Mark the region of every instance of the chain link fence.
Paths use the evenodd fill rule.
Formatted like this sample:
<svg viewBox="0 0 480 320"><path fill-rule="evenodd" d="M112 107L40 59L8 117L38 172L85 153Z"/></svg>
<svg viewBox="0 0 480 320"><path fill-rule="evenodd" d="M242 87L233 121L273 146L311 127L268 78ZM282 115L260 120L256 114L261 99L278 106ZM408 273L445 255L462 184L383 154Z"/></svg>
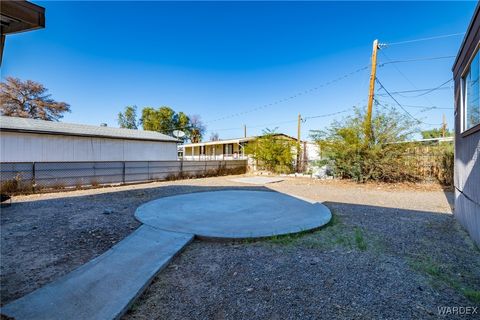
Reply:
<svg viewBox="0 0 480 320"><path fill-rule="evenodd" d="M205 176L211 176L246 172L247 164L246 160L212 160L210 161L148 161L106 162L54 162L0 163L0 180L2 193L10 193L49 188L61 189L68 187L76 187L121 184Z"/></svg>

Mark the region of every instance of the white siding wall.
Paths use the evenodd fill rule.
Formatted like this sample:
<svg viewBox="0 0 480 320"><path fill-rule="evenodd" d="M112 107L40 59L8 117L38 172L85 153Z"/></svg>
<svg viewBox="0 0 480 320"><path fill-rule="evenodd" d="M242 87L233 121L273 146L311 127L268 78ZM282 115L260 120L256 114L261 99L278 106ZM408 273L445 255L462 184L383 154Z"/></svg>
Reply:
<svg viewBox="0 0 480 320"><path fill-rule="evenodd" d="M321 160L320 154L320 150L318 144L310 142L307 142L306 145L306 153L308 161L314 161Z"/></svg>
<svg viewBox="0 0 480 320"><path fill-rule="evenodd" d="M177 160L177 146L175 142L148 141L85 137L9 132L0 132L0 162L23 162L64 161L146 161Z"/></svg>

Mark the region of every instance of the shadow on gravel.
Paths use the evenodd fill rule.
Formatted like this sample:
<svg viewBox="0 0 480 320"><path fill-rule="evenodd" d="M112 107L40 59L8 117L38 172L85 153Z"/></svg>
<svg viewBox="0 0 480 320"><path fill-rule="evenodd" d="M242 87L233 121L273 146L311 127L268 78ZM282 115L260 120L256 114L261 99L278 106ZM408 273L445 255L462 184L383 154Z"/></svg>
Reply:
<svg viewBox="0 0 480 320"><path fill-rule="evenodd" d="M387 315L404 315L408 318L420 315L404 309L406 305L420 303L432 310L439 304L455 304L478 300L480 285L480 254L451 214L447 214L333 202L325 202L335 216L333 222L317 231L292 238L261 240L254 243L215 243L197 242L171 263L183 266L178 270L168 269L160 274L156 281L162 280L162 286L152 286L140 301L140 305L152 298L156 307L150 310L141 306L135 311L146 318L188 318L188 310L195 310L195 317L210 317L219 298L207 296L197 299L202 292L221 292L223 309L236 311L238 298L250 302L252 293L243 288L239 291L232 284L231 274L222 270L242 264L245 275L256 274L259 279L273 279L279 276L287 280L284 288L277 288L278 283L273 281L262 282L266 301L264 310L258 308L256 301L262 301L263 296L256 291L254 301L237 312L245 314L251 306L251 314L267 317L273 315L272 310L283 310L291 301L281 293L295 290L299 303L291 306L288 316L296 317L332 315L332 297L341 304L345 301L355 301L359 309L367 306L372 298L371 288L392 288L406 300L397 307L392 303ZM253 190L278 192L262 186L213 186L169 185L111 192L14 203L0 212L2 265L0 284L2 305L22 296L63 275L104 252L128 235L141 224L134 217L135 209L141 204L157 198L195 192L226 190ZM419 277L438 289L437 295L427 295L417 290ZM360 314L386 316L381 310L365 311L353 308L347 313L354 318ZM306 291L314 283L323 283L333 276L338 283L330 287L322 286ZM286 258L283 248L286 244L295 253L291 260ZM391 295L388 289L384 295L376 297L378 303L386 302ZM315 264L299 261L298 256L311 256ZM358 290L340 290L343 281L347 287L353 284ZM271 292L280 292L274 301L268 301ZM159 302L157 297L173 297ZM178 291L179 281L186 284ZM194 262L182 264L183 260ZM184 301L180 307L177 301ZM211 267L218 264L218 269Z"/></svg>
<svg viewBox="0 0 480 320"><path fill-rule="evenodd" d="M306 237L307 243L318 237L319 248L326 243L333 247L342 247L349 250L368 251L378 256L393 256L401 259L409 266L411 270L427 277L433 287L451 289L461 294L469 300L480 305L480 251L452 214L379 207L380 206L356 205L334 202L324 202L334 213L333 225L327 225L325 229Z"/></svg>
<svg viewBox="0 0 480 320"><path fill-rule="evenodd" d="M147 186L143 188L106 192L100 188L98 194L76 196L67 192L65 197L51 199L14 202L10 207L2 208L0 218L0 229L2 260L2 266L0 274L0 305L3 305L32 291L58 278L106 251L127 236L142 224L134 218L135 209L144 203L158 198L190 193L225 190L251 190L276 192L263 186L214 186L168 185L156 187Z"/></svg>
<svg viewBox="0 0 480 320"><path fill-rule="evenodd" d="M450 188L445 188L444 187L443 192L448 203L451 209L452 213L454 212L455 204L455 195L452 186L451 190Z"/></svg>
<svg viewBox="0 0 480 320"><path fill-rule="evenodd" d="M123 319L202 319L209 318L246 319L438 319L438 308L448 306L480 306L478 295L480 291L480 254L451 214L331 202L325 202L333 214L332 222L316 231L241 243L220 243L196 241L171 262L171 266L159 275Z"/></svg>

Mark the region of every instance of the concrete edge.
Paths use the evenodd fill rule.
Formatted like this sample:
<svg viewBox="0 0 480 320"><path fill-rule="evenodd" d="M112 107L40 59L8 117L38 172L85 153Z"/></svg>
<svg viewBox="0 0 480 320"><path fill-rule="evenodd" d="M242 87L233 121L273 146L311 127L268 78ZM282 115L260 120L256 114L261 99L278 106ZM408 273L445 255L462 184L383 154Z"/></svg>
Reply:
<svg viewBox="0 0 480 320"><path fill-rule="evenodd" d="M281 233L272 235L245 237L223 237L209 236L194 234L194 239L205 241L214 242L237 242L254 241L267 240L273 237L281 237L303 233L308 233L317 231L321 229L327 225L331 220L333 215L331 211L327 206L322 203L318 202L314 202L311 204L320 206L325 209L328 214L327 220L324 224L311 228L307 228L292 232ZM170 230L165 228L161 228L153 226L148 226L157 230L174 233L189 235L191 235L191 233Z"/></svg>
<svg viewBox="0 0 480 320"><path fill-rule="evenodd" d="M269 192L274 192L283 194L309 203L313 205L317 204L327 211L329 215L327 221L322 225L312 228L299 230L299 231L283 233L272 235L253 237L219 237L194 234L194 238L202 241L219 242L237 242L254 241L265 240L277 236L281 237L291 235L298 234L304 232L314 232L319 230L329 223L333 217L331 210L327 206L320 202L304 197L288 193L280 192L276 190L267 188L267 190L259 190L251 189L246 191ZM239 189L235 187L227 187L224 189L214 191L210 190L178 194L159 198L142 203L135 211L134 216L136 220L143 224L143 222L138 218L137 214L139 209L150 202L159 199L173 197L190 194L207 192L226 191L245 191L243 188ZM159 230L181 234L190 235L190 233L160 228L149 225L149 227ZM256 188L252 186L251 188Z"/></svg>
<svg viewBox="0 0 480 320"><path fill-rule="evenodd" d="M130 309L137 299L138 300L142 296L145 291L151 284L156 277L169 265L172 260L185 250L186 247L195 239L195 235L183 233L182 234L191 236L189 240L174 254L154 273L144 284L132 298L119 313L114 319L117 320L122 318ZM145 226L147 225L142 224L141 227ZM147 226L151 228L156 229L150 226Z"/></svg>
<svg viewBox="0 0 480 320"><path fill-rule="evenodd" d="M255 186L266 186L266 185L279 183L285 181L285 179L283 179L277 178L280 180L277 180L266 182L253 183L251 182L242 181L239 179L250 178L248 177L240 177L242 178L229 179L229 181L234 182L241 183L246 185Z"/></svg>
<svg viewBox="0 0 480 320"><path fill-rule="evenodd" d="M219 237L211 236L195 235L195 238L203 241L214 242L237 242L258 241L267 240L276 237L285 237L302 233L312 233L316 231L320 230L330 223L333 216L330 209L322 203L316 202L313 204L317 204L323 207L327 210L329 214L328 219L324 224L312 228L302 229L298 231L277 234L273 235L252 237ZM163 231L168 231L167 229Z"/></svg>
<svg viewBox="0 0 480 320"><path fill-rule="evenodd" d="M101 254L94 258L75 268L66 274L54 279L48 283L21 297L7 304L0 307L0 315L10 317L15 320L15 315L10 313L8 306L21 300L22 300L40 290L55 283L55 282L67 277L74 273L79 272L90 267L94 264L98 263L107 256L112 255L120 246L124 245L124 241L131 237L135 236L135 234L143 231L142 229L151 230L155 232L159 231L159 229L143 224L136 229L124 238ZM194 239L195 235L187 233L182 233L160 230L165 232L178 235L185 240L184 244L163 263L144 283L134 294L130 299L123 307L122 309L115 314L112 314L112 319L120 319L128 311L138 298L142 295L152 282L159 274L162 271L167 267L172 260L174 258L182 252Z"/></svg>

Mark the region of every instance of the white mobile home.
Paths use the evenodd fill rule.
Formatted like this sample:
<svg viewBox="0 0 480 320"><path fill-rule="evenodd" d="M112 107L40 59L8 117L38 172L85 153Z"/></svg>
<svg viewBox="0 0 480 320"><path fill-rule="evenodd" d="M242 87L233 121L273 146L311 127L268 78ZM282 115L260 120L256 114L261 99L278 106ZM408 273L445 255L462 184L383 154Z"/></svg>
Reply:
<svg viewBox="0 0 480 320"><path fill-rule="evenodd" d="M247 159L249 155L245 154L245 146L250 142L262 136L251 136L242 138L222 140L193 143L187 143L179 146L179 152L182 156L184 160L243 160ZM296 138L280 133L274 135L280 139L290 140L296 142Z"/></svg>
<svg viewBox="0 0 480 320"><path fill-rule="evenodd" d="M13 162L71 162L94 161L156 161L177 160L177 139L157 132L106 127L39 120L0 116L0 162L4 163Z"/></svg>

